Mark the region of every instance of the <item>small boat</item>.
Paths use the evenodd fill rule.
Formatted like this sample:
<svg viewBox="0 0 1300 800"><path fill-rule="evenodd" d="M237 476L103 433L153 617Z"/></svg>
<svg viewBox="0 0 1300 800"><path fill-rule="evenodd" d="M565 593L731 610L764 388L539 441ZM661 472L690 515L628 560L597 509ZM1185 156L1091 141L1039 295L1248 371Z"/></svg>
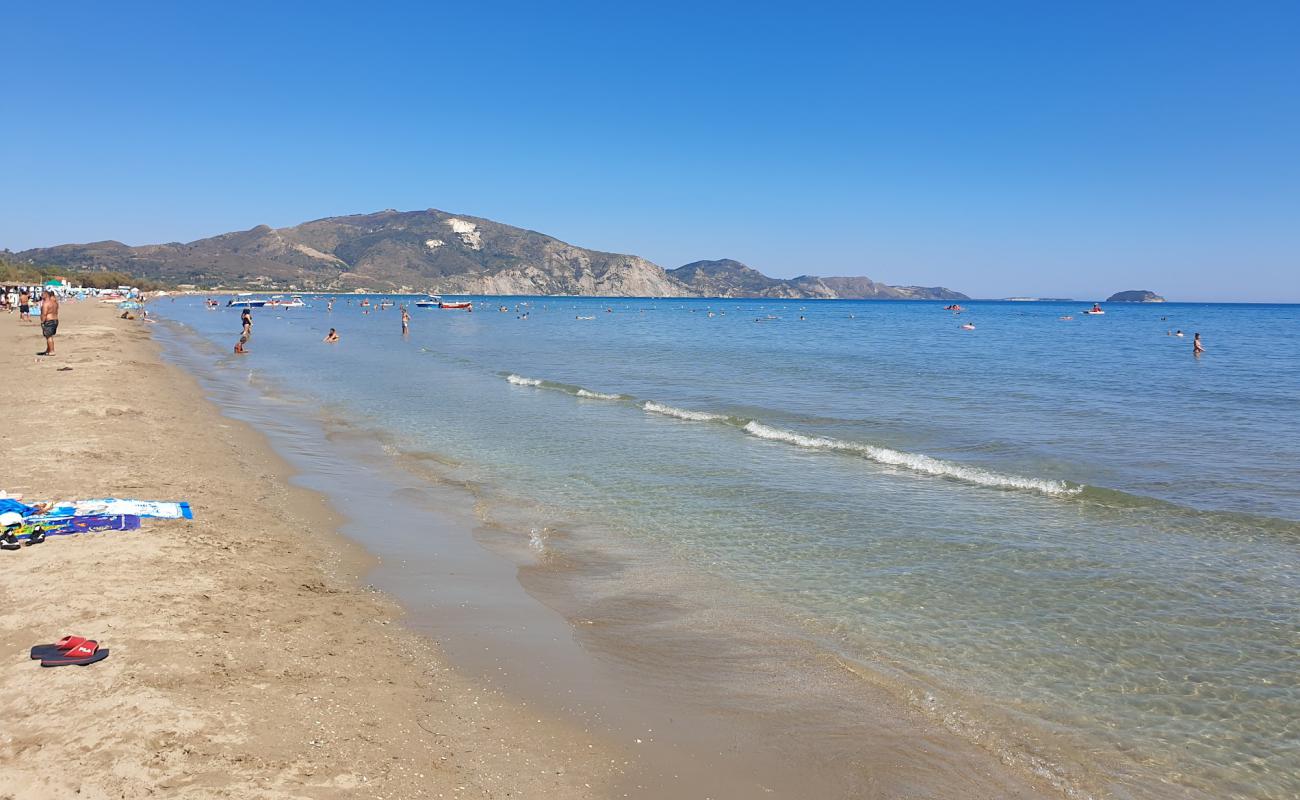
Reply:
<svg viewBox="0 0 1300 800"><path fill-rule="evenodd" d="M960 326L964 330L975 330L976 326L972 323L966 323Z"/></svg>
<svg viewBox="0 0 1300 800"><path fill-rule="evenodd" d="M1086 315L1104 315L1106 311L1098 309L1096 310L1084 310L1082 313Z"/></svg>
<svg viewBox="0 0 1300 800"><path fill-rule="evenodd" d="M250 294L241 294L227 301L227 307L235 307L260 308L266 306L270 300L263 298L255 298Z"/></svg>
<svg viewBox="0 0 1300 800"><path fill-rule="evenodd" d="M417 307L426 308L434 308L439 307L442 301L440 297L436 295L430 295L422 299L418 300L413 304Z"/></svg>
<svg viewBox="0 0 1300 800"><path fill-rule="evenodd" d="M457 301L447 302L439 302L438 307L442 309L457 309L472 310L472 302L468 301Z"/></svg>
<svg viewBox="0 0 1300 800"><path fill-rule="evenodd" d="M282 296L273 296L267 305L278 308L288 308L305 307L306 304L300 296L295 295L289 300L284 300Z"/></svg>

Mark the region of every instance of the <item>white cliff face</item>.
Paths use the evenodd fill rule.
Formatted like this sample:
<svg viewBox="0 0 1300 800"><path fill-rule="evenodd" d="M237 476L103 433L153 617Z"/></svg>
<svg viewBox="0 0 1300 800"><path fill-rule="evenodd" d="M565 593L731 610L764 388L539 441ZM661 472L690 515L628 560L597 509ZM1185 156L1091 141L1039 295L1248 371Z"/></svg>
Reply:
<svg viewBox="0 0 1300 800"><path fill-rule="evenodd" d="M445 241L438 239L429 239L425 241L425 245L431 250L435 250L436 248L441 247L445 245Z"/></svg>
<svg viewBox="0 0 1300 800"><path fill-rule="evenodd" d="M525 263L487 275L470 275L450 277L439 283L441 291L474 294L526 294L640 296L646 297L691 296L692 292L680 283L669 278L656 266L639 258L628 257L601 269L592 269L585 259L575 259L569 262L571 269L562 271Z"/></svg>
<svg viewBox="0 0 1300 800"><path fill-rule="evenodd" d="M446 221L450 228L461 238L462 242L474 250L480 250L482 245L481 232L478 231L476 224L456 218L451 218Z"/></svg>

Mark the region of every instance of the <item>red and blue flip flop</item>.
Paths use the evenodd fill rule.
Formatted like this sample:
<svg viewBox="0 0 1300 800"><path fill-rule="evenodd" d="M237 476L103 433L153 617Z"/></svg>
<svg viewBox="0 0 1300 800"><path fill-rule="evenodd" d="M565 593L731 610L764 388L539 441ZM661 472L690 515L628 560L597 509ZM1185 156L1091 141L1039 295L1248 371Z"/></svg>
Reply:
<svg viewBox="0 0 1300 800"><path fill-rule="evenodd" d="M101 661L108 657L110 650L98 648L97 642L90 640L83 641L57 654L51 654L41 659L41 667L53 667L69 665L83 666Z"/></svg>
<svg viewBox="0 0 1300 800"><path fill-rule="evenodd" d="M42 659L47 657L60 655L65 651L86 641L86 637L72 636L65 636L59 642L51 644L43 644L32 646L30 653L30 658L34 660Z"/></svg>

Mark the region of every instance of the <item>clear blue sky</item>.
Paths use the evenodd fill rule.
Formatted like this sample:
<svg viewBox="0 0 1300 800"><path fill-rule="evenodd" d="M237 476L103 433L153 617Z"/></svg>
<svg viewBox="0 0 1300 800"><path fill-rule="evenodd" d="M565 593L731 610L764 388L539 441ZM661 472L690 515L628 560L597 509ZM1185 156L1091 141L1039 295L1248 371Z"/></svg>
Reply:
<svg viewBox="0 0 1300 800"><path fill-rule="evenodd" d="M700 258L737 258L771 275L867 275L886 282L949 286L976 296L1036 295L1090 298L1129 288L1152 288L1174 299L1300 300L1300 2L856 3L394 3L43 3L18 1L0 9L4 64L0 79L0 246L12 249L113 238L132 244L189 240L264 223L277 227L343 213L436 207L539 230L583 246L640 254L669 268Z"/></svg>

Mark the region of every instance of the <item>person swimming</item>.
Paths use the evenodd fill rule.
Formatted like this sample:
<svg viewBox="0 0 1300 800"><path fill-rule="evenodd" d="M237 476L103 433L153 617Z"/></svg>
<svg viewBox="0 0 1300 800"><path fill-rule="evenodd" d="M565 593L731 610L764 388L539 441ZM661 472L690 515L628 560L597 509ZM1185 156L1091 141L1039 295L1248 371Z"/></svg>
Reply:
<svg viewBox="0 0 1300 800"><path fill-rule="evenodd" d="M337 343L339 340L339 336L334 328L331 328L325 338L324 336L323 342L328 343Z"/></svg>

